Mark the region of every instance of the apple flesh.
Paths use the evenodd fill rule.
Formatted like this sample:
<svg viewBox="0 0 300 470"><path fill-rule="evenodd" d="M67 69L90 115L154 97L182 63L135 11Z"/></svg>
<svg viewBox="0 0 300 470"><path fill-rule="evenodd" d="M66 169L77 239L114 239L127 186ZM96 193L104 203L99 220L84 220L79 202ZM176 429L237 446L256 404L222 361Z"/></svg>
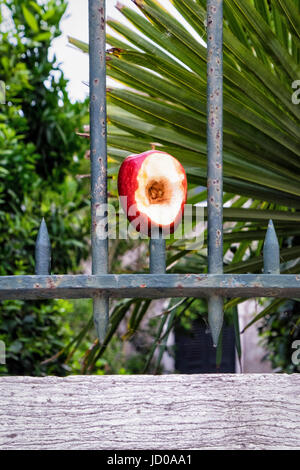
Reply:
<svg viewBox="0 0 300 470"><path fill-rule="evenodd" d="M187 181L185 171L183 167L177 159L167 153L155 150L151 150L140 154L128 156L123 162L120 168L118 178L118 190L122 206L129 220L136 230L149 236L159 229L164 233L173 233L180 222L182 217L187 197Z"/></svg>

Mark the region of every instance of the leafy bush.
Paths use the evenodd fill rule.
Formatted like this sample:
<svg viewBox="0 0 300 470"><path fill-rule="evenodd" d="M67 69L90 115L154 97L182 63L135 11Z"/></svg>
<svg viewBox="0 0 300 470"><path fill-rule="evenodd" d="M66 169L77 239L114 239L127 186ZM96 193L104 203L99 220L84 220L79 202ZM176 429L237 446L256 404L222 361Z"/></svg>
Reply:
<svg viewBox="0 0 300 470"><path fill-rule="evenodd" d="M10 18L8 29L4 20L0 34L0 79L6 83L6 103L0 107L0 275L34 274L34 253L35 241L42 217L46 219L52 247L52 268L55 273L74 272L80 270L80 262L88 255L89 205L86 190L78 182L76 178L86 145L75 133L87 120L87 102L71 104L66 91L66 80L54 57L49 60L49 48L52 40L60 34L59 23L66 8L65 1L46 0L43 4L29 1L0 0L1 12ZM0 339L6 343L6 365L0 366L0 373L21 375L66 374L61 355L56 362L40 364L47 358L56 354L74 333L64 325L64 319L74 304L61 300L43 301L3 301L0 306Z"/></svg>
<svg viewBox="0 0 300 470"><path fill-rule="evenodd" d="M259 330L263 343L267 351L266 357L272 364L273 370L280 372L293 373L300 372L300 365L292 362L292 357L296 350L293 346L293 343L300 340L300 322L299 309L300 303L295 301L287 301L277 310L265 317L262 325Z"/></svg>

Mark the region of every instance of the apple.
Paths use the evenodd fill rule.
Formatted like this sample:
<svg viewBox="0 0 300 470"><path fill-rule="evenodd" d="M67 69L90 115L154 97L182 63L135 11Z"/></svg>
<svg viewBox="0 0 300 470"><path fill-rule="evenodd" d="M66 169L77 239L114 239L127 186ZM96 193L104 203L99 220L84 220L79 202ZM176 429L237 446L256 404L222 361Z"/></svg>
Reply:
<svg viewBox="0 0 300 470"><path fill-rule="evenodd" d="M182 217L187 197L187 180L184 168L179 161L168 153L153 149L140 154L127 156L121 165L118 177L118 189L122 207L128 218L136 230L149 236L158 230L165 234L173 233L180 222Z"/></svg>

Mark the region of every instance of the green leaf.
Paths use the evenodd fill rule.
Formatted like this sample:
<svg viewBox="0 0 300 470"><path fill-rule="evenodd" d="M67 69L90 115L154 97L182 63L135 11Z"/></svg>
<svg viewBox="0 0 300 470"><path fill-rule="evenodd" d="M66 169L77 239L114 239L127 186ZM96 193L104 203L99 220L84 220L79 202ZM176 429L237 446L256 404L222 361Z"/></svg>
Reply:
<svg viewBox="0 0 300 470"><path fill-rule="evenodd" d="M281 65L283 69L292 80L300 73L299 65L295 63L290 55L279 42L269 25L264 21L261 15L251 4L248 0L230 0L231 5L235 4L235 8L240 10L247 23L259 37L271 53L271 55L275 61ZM224 0L228 3L228 0Z"/></svg>
<svg viewBox="0 0 300 470"><path fill-rule="evenodd" d="M55 8L51 8L49 9L42 15L42 19L45 21L47 21L53 17L56 13L56 9Z"/></svg>
<svg viewBox="0 0 300 470"><path fill-rule="evenodd" d="M270 313L274 312L278 307L286 301L286 299L274 299L269 305L253 318L254 319L250 321L243 330L242 333L244 333L248 328L261 319Z"/></svg>
<svg viewBox="0 0 300 470"><path fill-rule="evenodd" d="M239 325L238 308L236 307L234 308L233 309L233 320L235 335L235 342L236 350L238 355L239 361L241 358L242 352L241 348L240 333Z"/></svg>
<svg viewBox="0 0 300 470"><path fill-rule="evenodd" d="M89 45L86 43L82 41L76 39L72 37L68 36L68 39L69 43L73 45L84 52L88 53L89 49Z"/></svg>
<svg viewBox="0 0 300 470"><path fill-rule="evenodd" d="M290 25L292 26L293 30L298 36L300 39L300 26L299 7L299 3L297 9L296 2L292 0L278 0L279 3L285 13Z"/></svg>
<svg viewBox="0 0 300 470"><path fill-rule="evenodd" d="M37 33L39 32L39 28L38 23L35 17L26 6L22 2L22 9L24 17L28 25L29 25L33 32Z"/></svg>
<svg viewBox="0 0 300 470"><path fill-rule="evenodd" d="M43 32L45 33L41 33L35 36L34 35L34 40L39 42L48 41L50 40L52 35L51 36L51 32Z"/></svg>

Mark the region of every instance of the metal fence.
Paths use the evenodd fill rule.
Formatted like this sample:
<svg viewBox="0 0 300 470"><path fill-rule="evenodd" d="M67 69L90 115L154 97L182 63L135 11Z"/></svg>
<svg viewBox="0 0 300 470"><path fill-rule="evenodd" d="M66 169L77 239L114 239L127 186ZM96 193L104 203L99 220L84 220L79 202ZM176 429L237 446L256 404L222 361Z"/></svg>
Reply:
<svg viewBox="0 0 300 470"><path fill-rule="evenodd" d="M223 201L222 192L223 184L222 167L223 113L223 0L207 0L207 76L208 80L207 99L207 117L208 171L207 176L208 198L208 274L165 274L165 239L150 239L150 274L108 274L108 239L105 235L106 231L106 214L99 215L97 208L107 202L106 83L105 0L89 0L89 46L90 68L90 107L91 159L92 275L50 275L51 247L46 225L42 220L36 244L36 266L35 275L13 276L0 276L0 299L93 298L95 323L100 341L104 340L109 318L109 298L133 298L202 297L208 299L208 307L209 321L214 342L216 344L223 320L223 297L300 297L300 275L279 275L279 247L273 224L270 221L264 246L264 274L245 274L239 275L223 274Z"/></svg>

